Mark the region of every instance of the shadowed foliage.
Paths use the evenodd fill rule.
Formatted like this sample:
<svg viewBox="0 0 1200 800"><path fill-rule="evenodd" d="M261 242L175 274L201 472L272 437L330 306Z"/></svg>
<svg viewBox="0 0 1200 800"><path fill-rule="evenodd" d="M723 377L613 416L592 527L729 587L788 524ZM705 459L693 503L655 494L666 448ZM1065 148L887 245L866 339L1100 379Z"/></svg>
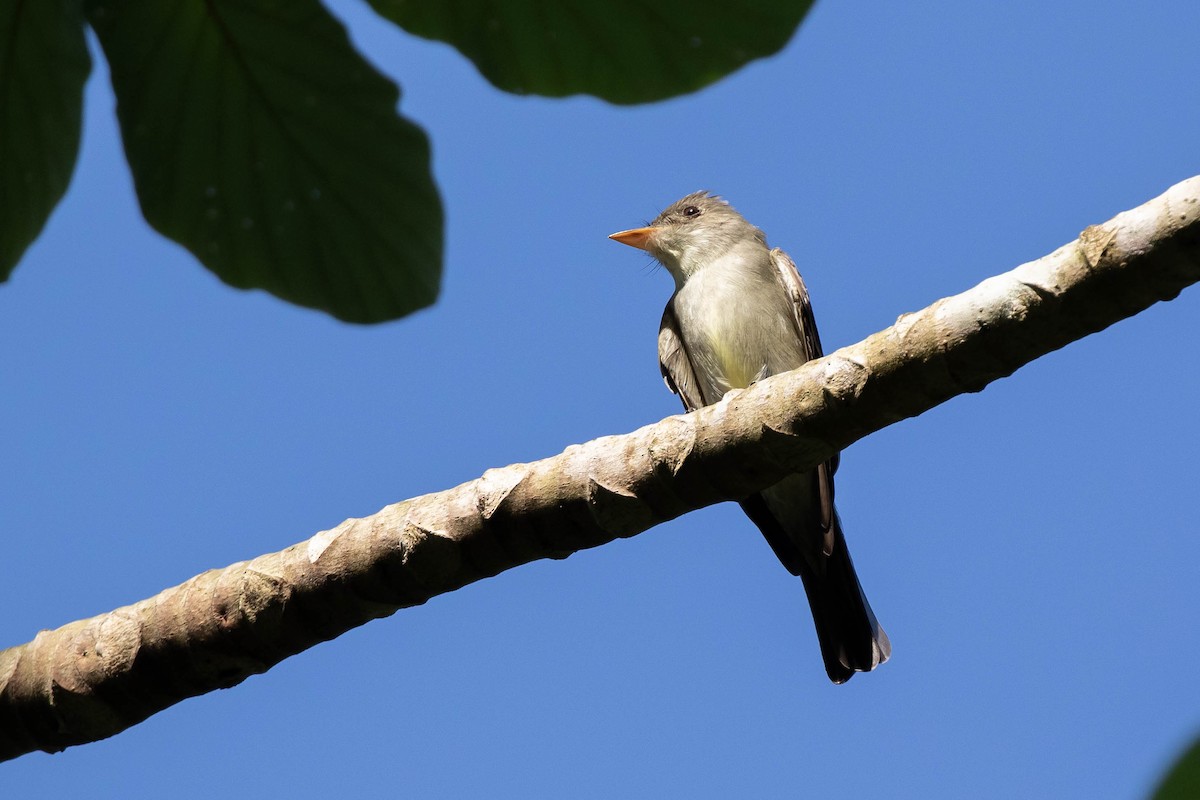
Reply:
<svg viewBox="0 0 1200 800"><path fill-rule="evenodd" d="M452 44L475 63L482 75L494 85L509 92L559 96L586 93L620 104L650 102L701 89L751 61L774 54L788 42L812 3L766 0L750 3L731 3L712 0L625 0L609 3L568 0L547 3L540 0L450 0L438 3L415 3L404 0L368 0L379 13L414 34Z"/></svg>
<svg viewBox="0 0 1200 800"><path fill-rule="evenodd" d="M79 149L83 88L91 67L84 36L83 19L78 0L17 0L0 5L0 281L5 281L28 246L37 237L67 187Z"/></svg>
<svg viewBox="0 0 1200 800"><path fill-rule="evenodd" d="M398 87L366 62L319 0L15 0L0 10L0 281L7 277L65 192L78 150L83 89L90 67L84 35L85 14L109 63L124 146L143 214L156 230L184 246L223 281L241 289L261 288L287 301L325 311L342 320L367 323L398 318L434 302L439 291L444 233L441 201L432 175L429 143L421 128L397 114ZM373 0L376 11L418 35L448 41L473 60L487 78L506 91L557 96L587 92L615 103L646 102L697 90L753 60L777 52L789 40L811 3L764 0L745 7L703 0L619 4L457 1L413 5L395 0Z"/></svg>

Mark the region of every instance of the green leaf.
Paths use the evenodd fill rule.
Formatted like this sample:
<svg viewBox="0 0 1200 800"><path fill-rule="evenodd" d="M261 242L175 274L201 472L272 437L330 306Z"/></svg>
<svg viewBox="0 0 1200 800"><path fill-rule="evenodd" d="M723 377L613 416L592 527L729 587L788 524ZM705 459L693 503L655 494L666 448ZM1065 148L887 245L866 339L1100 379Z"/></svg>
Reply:
<svg viewBox="0 0 1200 800"><path fill-rule="evenodd" d="M449 43L473 61L483 76L497 87L513 93L558 96L586 93L620 104L648 102L695 91L755 60L775 53L785 45L811 6L811 0L753 0L743 3L726 0L621 0L612 3L589 0L368 0L377 12L416 35Z"/></svg>
<svg viewBox="0 0 1200 800"><path fill-rule="evenodd" d="M1173 766L1153 795L1154 800L1195 800L1200 797L1200 740L1196 740Z"/></svg>
<svg viewBox="0 0 1200 800"><path fill-rule="evenodd" d="M0 281L6 280L28 246L39 234L67 186L79 151L83 88L90 70L80 0L10 0L0 5Z"/></svg>
<svg viewBox="0 0 1200 800"><path fill-rule="evenodd" d="M440 280L443 233L442 209L430 170L428 142L423 132L395 112L400 91L353 50L341 25L315 0L87 0L86 11L110 65L123 139L143 213L154 229L184 245L225 282L241 288L261 288L292 302L321 309L347 321L370 322L396 318L435 301Z"/></svg>

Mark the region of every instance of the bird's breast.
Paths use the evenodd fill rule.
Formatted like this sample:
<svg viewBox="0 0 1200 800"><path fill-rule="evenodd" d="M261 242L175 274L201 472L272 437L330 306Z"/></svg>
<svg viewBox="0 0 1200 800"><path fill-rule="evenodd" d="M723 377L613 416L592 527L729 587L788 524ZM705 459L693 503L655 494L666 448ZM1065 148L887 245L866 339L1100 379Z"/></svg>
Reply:
<svg viewBox="0 0 1200 800"><path fill-rule="evenodd" d="M706 404L714 403L731 389L747 387L757 379L799 366L804 360L786 296L777 282L735 265L715 264L691 276L675 297L676 309L684 342Z"/></svg>

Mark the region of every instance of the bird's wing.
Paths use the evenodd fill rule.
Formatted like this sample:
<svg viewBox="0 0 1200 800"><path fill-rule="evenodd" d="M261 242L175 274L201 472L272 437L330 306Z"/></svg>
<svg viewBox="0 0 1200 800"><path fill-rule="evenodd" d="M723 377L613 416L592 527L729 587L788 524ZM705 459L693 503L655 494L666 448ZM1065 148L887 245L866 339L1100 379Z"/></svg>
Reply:
<svg viewBox="0 0 1200 800"><path fill-rule="evenodd" d="M780 280L792 303L793 317L797 333L804 346L806 360L812 360L823 356L823 351L808 291L792 259L782 249L774 248L770 254ZM825 535L824 548L826 555L832 553L834 518L834 487L833 476L839 464L839 456L835 455L817 468L817 480L821 506L821 523Z"/></svg>
<svg viewBox="0 0 1200 800"><path fill-rule="evenodd" d="M806 360L812 360L824 356L807 289L792 259L782 249L776 248L770 251L771 260L792 303L795 326L804 345Z"/></svg>
<svg viewBox="0 0 1200 800"><path fill-rule="evenodd" d="M699 386L680 332L678 320L674 311L673 298L665 308L660 327L658 339L658 351L661 372L669 389L681 398L686 411L692 411L704 405Z"/></svg>

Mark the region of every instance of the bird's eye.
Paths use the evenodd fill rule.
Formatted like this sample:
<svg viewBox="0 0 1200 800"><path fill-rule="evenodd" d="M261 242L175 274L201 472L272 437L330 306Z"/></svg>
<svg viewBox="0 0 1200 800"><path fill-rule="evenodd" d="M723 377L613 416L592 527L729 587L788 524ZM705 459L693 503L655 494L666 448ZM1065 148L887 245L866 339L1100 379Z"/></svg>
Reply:
<svg viewBox="0 0 1200 800"><path fill-rule="evenodd" d="M691 205L684 208L682 213L685 217L692 218L697 216L702 212L697 206Z"/></svg>

